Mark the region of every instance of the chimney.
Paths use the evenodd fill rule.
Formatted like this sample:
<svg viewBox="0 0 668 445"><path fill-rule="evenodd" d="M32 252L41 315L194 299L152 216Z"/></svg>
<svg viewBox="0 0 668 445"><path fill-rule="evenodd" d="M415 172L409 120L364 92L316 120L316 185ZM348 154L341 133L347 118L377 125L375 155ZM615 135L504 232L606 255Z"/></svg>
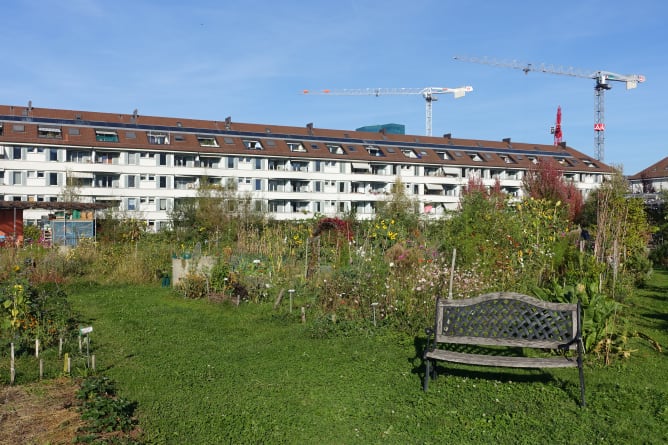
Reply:
<svg viewBox="0 0 668 445"><path fill-rule="evenodd" d="M447 133L443 135L443 137L448 139L452 139L452 135L451 133Z"/></svg>
<svg viewBox="0 0 668 445"><path fill-rule="evenodd" d="M225 118L225 128L228 132L231 128L231 116L229 116Z"/></svg>
<svg viewBox="0 0 668 445"><path fill-rule="evenodd" d="M511 138L505 138L503 139L502 140L502 141L508 144L512 143L511 142Z"/></svg>
<svg viewBox="0 0 668 445"><path fill-rule="evenodd" d="M306 124L306 129L307 127L308 133L309 135L313 135L313 122Z"/></svg>

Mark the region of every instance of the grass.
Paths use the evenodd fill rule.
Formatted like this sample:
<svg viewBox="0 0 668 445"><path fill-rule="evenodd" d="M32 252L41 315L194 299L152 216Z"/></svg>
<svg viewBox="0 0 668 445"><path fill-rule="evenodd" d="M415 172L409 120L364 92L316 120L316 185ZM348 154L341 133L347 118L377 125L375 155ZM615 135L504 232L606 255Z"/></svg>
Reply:
<svg viewBox="0 0 668 445"><path fill-rule="evenodd" d="M425 394L421 389L421 351L424 339L397 335L382 329L366 331L366 335L313 339L308 325L300 324L298 311L288 315L286 306L275 312L270 304L235 306L183 299L159 287L115 287L81 286L71 290L73 304L94 327L92 346L100 370L117 382L119 395L138 402L139 419L147 442L172 444L251 443L306 443L331 444L370 443L424 444L439 443L478 444L593 443L656 444L668 442L668 358L643 337L633 336L628 343L635 350L630 359L606 367L590 362L585 371L588 407L578 407L579 391L577 369L520 370L439 365L440 376ZM629 302L630 322L642 335L668 346L668 272L656 272L650 286Z"/></svg>

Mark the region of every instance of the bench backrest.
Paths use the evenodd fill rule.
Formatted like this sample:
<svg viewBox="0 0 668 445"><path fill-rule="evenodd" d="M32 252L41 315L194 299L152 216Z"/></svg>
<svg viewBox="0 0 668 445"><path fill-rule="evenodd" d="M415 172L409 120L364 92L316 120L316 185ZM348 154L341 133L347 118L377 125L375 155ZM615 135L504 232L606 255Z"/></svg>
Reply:
<svg viewBox="0 0 668 445"><path fill-rule="evenodd" d="M529 296L510 292L498 292L467 299L438 299L436 308L435 337L436 342L478 345L494 345L557 349L562 348L575 349L580 322L578 304L546 302Z"/></svg>

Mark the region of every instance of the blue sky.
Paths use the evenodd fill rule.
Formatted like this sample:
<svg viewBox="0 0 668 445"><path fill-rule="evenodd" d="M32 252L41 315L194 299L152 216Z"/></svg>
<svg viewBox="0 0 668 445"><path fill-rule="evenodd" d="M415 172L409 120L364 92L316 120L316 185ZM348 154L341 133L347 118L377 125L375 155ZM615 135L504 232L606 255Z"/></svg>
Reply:
<svg viewBox="0 0 668 445"><path fill-rule="evenodd" d="M41 107L125 113L138 109L140 114L216 120L231 116L237 122L300 126L313 121L315 128L353 129L366 125L397 123L405 125L407 133L420 135L425 133L425 103L421 96L330 96L301 94L302 90L382 88L408 88L473 86L474 91L460 100L444 94L433 105L433 135L452 133L454 137L550 144L558 105L562 107L564 140L571 146L594 157L594 80L541 73L525 74L515 69L455 61L453 56L488 57L501 61L517 61L646 76L647 81L629 91L617 81L605 96L605 163L623 167L625 174L634 174L668 155L665 131L668 126L668 29L665 25L668 2L657 0L635 2L575 0L546 1L354 0L323 1L267 0L234 1L216 0L15 0L3 5L3 51L0 90L0 103Z"/></svg>

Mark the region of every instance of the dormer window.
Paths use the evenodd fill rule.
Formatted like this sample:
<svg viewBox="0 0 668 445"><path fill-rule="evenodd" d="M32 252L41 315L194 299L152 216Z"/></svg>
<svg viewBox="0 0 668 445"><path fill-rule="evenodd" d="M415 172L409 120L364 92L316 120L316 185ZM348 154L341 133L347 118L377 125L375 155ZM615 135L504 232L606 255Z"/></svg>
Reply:
<svg viewBox="0 0 668 445"><path fill-rule="evenodd" d="M478 153L473 153L469 155L472 161L477 162L482 162L482 159Z"/></svg>
<svg viewBox="0 0 668 445"><path fill-rule="evenodd" d="M215 137L211 136L204 136L200 135L196 137L198 141L200 145L200 146L207 147L219 147L219 146Z"/></svg>
<svg viewBox="0 0 668 445"><path fill-rule="evenodd" d="M243 143L246 149L251 150L262 150L264 149L260 141L256 140L243 140Z"/></svg>
<svg viewBox="0 0 668 445"><path fill-rule="evenodd" d="M405 156L409 158L415 159L419 157L413 149L403 148L401 150L404 155Z"/></svg>
<svg viewBox="0 0 668 445"><path fill-rule="evenodd" d="M327 144L327 148L331 154L344 154L344 150L343 150L342 146L334 144Z"/></svg>
<svg viewBox="0 0 668 445"><path fill-rule="evenodd" d="M378 147L374 146L367 146L365 147L369 155L377 157L383 157L384 155L383 151Z"/></svg>
<svg viewBox="0 0 668 445"><path fill-rule="evenodd" d="M52 127L38 127L38 137L43 138L62 138L61 130L60 128Z"/></svg>
<svg viewBox="0 0 668 445"><path fill-rule="evenodd" d="M452 158L447 152L443 151L440 151L436 153L438 157L443 160L452 160Z"/></svg>
<svg viewBox="0 0 668 445"><path fill-rule="evenodd" d="M305 152L307 151L303 144L300 142L287 142L287 144L291 152Z"/></svg>
<svg viewBox="0 0 668 445"><path fill-rule="evenodd" d="M148 142L151 144L162 145L166 145L170 144L169 138L168 134L164 133L160 133L150 132L147 134Z"/></svg>
<svg viewBox="0 0 668 445"><path fill-rule="evenodd" d="M96 141L101 142L119 142L118 135L115 131L99 130L95 130L96 136Z"/></svg>

